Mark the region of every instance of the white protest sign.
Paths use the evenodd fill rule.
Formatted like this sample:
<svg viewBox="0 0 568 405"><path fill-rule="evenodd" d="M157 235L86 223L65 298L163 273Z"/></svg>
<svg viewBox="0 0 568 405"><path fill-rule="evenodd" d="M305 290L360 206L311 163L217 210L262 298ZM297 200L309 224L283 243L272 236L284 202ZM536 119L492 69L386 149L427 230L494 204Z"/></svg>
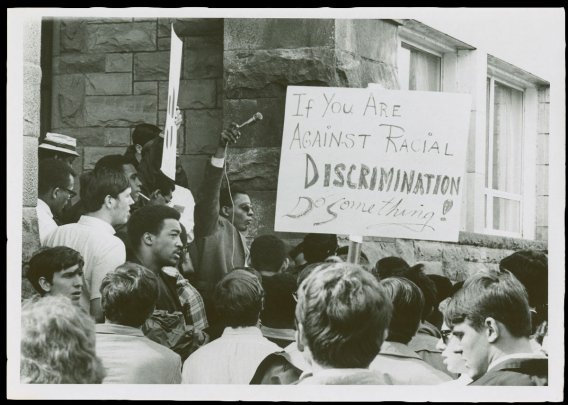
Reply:
<svg viewBox="0 0 568 405"><path fill-rule="evenodd" d="M306 232L347 234L446 241L458 241L461 201L464 192L466 151L471 99L467 94L385 90L374 87L362 89L289 86L287 92L276 207L275 230L285 232Z"/></svg>
<svg viewBox="0 0 568 405"><path fill-rule="evenodd" d="M164 133L164 143L162 157L161 171L167 176L175 181L177 140L177 128L175 122L175 118L179 87L181 68L183 42L176 35L172 23L171 30L171 38L170 61L168 89L167 108L166 122Z"/></svg>

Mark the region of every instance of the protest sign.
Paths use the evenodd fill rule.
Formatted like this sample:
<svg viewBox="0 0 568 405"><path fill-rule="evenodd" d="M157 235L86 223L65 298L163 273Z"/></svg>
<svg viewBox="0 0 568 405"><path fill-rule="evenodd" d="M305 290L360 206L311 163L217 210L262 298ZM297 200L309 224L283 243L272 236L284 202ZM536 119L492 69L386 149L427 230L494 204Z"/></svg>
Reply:
<svg viewBox="0 0 568 405"><path fill-rule="evenodd" d="M464 192L466 151L471 99L467 94L385 90L372 87L365 89L288 86L287 93L277 196L275 231L331 233L447 241L458 241L461 202Z"/></svg>
<svg viewBox="0 0 568 405"><path fill-rule="evenodd" d="M162 157L161 171L167 176L175 181L177 140L177 130L175 122L175 118L177 102L179 91L179 87L181 68L183 42L176 35L172 23L171 30L170 65L169 74L168 91L166 121L164 133L164 143Z"/></svg>

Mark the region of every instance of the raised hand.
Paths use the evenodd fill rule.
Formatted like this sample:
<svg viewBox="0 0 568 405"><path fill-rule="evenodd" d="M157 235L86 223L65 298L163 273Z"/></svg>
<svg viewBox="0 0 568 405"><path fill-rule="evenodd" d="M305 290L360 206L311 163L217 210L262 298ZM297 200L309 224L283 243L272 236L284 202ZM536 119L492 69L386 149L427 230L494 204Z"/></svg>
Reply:
<svg viewBox="0 0 568 405"><path fill-rule="evenodd" d="M233 122L228 129L222 130L219 142L219 146L225 147L228 143L236 143L239 138L241 134L238 128L238 124L237 124Z"/></svg>

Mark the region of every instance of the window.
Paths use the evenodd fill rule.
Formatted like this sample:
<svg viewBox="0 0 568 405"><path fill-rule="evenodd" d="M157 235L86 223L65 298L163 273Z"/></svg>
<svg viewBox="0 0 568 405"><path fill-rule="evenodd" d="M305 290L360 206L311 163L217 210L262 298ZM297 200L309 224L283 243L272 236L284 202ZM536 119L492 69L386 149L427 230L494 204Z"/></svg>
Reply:
<svg viewBox="0 0 568 405"><path fill-rule="evenodd" d="M523 100L524 96L523 91L506 85L490 77L487 81L486 162L485 191L485 227L488 233L501 234L507 236L521 236L522 232L523 168Z"/></svg>
<svg viewBox="0 0 568 405"><path fill-rule="evenodd" d="M551 86L548 82L522 69L415 20L404 20L399 29L397 56L398 77L401 90L437 91L472 94L469 134L462 140L467 143L464 202L461 214L460 230L469 232L528 239L535 239L537 227L541 230L547 226L547 182L536 177L542 176L547 163L541 142L548 129L545 97L539 101L540 90Z"/></svg>
<svg viewBox="0 0 568 405"><path fill-rule="evenodd" d="M400 86L401 90L441 91L441 57L418 49L405 43L402 43L398 54L398 63Z"/></svg>

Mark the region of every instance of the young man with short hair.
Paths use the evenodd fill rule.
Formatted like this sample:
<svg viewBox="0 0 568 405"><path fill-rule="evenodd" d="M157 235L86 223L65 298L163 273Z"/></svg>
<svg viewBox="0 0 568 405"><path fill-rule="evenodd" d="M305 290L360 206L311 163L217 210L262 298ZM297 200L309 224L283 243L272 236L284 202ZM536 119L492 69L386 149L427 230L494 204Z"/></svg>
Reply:
<svg viewBox="0 0 568 405"><path fill-rule="evenodd" d="M280 351L280 347L263 337L258 327L259 316L263 303L263 291L260 281L253 273L246 270L238 269L231 272L220 281L215 290L214 301L218 312L225 327L222 336L199 349L184 362L182 376L182 383L193 384L249 384L257 368L261 362L268 354Z"/></svg>
<svg viewBox="0 0 568 405"><path fill-rule="evenodd" d="M389 277L379 282L391 299L393 306L393 311L388 330L388 335L379 353L371 364L369 368L378 372L395 385L435 385L445 382L450 381L450 377L442 371L436 369L421 359L419 355L410 348L408 344L416 333L420 325L424 302L423 292L411 281L401 277Z"/></svg>
<svg viewBox="0 0 568 405"><path fill-rule="evenodd" d="M124 263L126 258L125 245L115 234L114 226L126 223L130 214L130 207L133 203L129 181L121 170L116 170L105 168L93 173L89 178L88 187L83 191L85 208L87 213L81 216L78 222L59 227L47 238L46 245L51 247L58 246L67 246L79 251L85 260L84 273L83 293L81 297L81 306L94 317L97 322L105 322L100 302L100 284L107 272L112 270Z"/></svg>
<svg viewBox="0 0 568 405"><path fill-rule="evenodd" d="M285 271L289 263L287 246L284 241L274 235L260 235L255 238L251 244L250 253L252 267L261 273L264 292L264 307L261 313L261 330L264 336L273 342L284 348L295 340L295 304L294 294L297 288L297 282L295 276Z"/></svg>
<svg viewBox="0 0 568 405"><path fill-rule="evenodd" d="M181 227L179 221L180 213L173 208L163 205L141 207L133 213L127 224L128 234L132 248L132 255L128 259L149 269L157 276L158 296L155 309L169 313L182 312L186 325L194 326L191 351L205 342L208 338L202 331L209 326L202 298L199 293L179 272L176 267L182 255ZM189 355L188 351L178 352L184 359Z"/></svg>
<svg viewBox="0 0 568 405"><path fill-rule="evenodd" d="M139 201L139 197L141 189L141 183L137 171L133 165L129 162L127 158L121 155L108 155L99 159L96 163L93 172L103 170L122 171L129 182L131 190L131 197L135 204ZM76 223L86 210L83 200L88 183L92 172L83 172L80 177L81 191L81 200L68 209L64 216L64 223Z"/></svg>
<svg viewBox="0 0 568 405"><path fill-rule="evenodd" d="M142 157L142 151L144 146L150 141L156 138L162 132L160 128L152 124L142 123L135 127L132 133L132 145L129 146L123 156L128 159L129 163L133 165L137 169Z"/></svg>
<svg viewBox="0 0 568 405"><path fill-rule="evenodd" d="M79 306L79 301L81 296L83 283L83 270L84 262L80 253L73 249L63 246L59 246L51 248L44 248L34 254L30 261L26 276L34 288L41 296L54 295L60 295L69 298L75 305Z"/></svg>
<svg viewBox="0 0 568 405"><path fill-rule="evenodd" d="M455 352L462 354L469 376L474 380L470 385L539 386L548 385L548 359L544 355L533 352L529 338L531 331L531 320L527 294L521 283L506 270L499 273L480 272L468 278L461 289L452 297L444 313L445 322L452 328L452 339L457 339Z"/></svg>
<svg viewBox="0 0 568 405"><path fill-rule="evenodd" d="M73 190L75 173L71 167L63 161L52 158L41 160L38 165L38 197L36 209L37 214L40 243L44 246L48 236L59 226L55 219L60 220L63 210L66 205L76 194Z"/></svg>
<svg viewBox="0 0 568 405"><path fill-rule="evenodd" d="M347 263L334 263L311 273L301 284L298 291L298 300L296 311L298 334L298 347L311 359L312 367L311 372L305 372L300 379L299 384L337 385L366 384L387 384L391 383L378 373L367 369L378 353L386 335L391 316L392 306L386 294L374 277L360 266Z"/></svg>
<svg viewBox="0 0 568 405"><path fill-rule="evenodd" d="M157 279L154 273L140 265L133 263L126 263L116 269L107 273L101 284L101 302L105 318L105 324L96 324L97 348L97 354L101 359L106 371L106 376L102 383L139 384L179 384L181 380L181 357L171 350L145 337L141 330L142 326L154 311L158 294Z"/></svg>

